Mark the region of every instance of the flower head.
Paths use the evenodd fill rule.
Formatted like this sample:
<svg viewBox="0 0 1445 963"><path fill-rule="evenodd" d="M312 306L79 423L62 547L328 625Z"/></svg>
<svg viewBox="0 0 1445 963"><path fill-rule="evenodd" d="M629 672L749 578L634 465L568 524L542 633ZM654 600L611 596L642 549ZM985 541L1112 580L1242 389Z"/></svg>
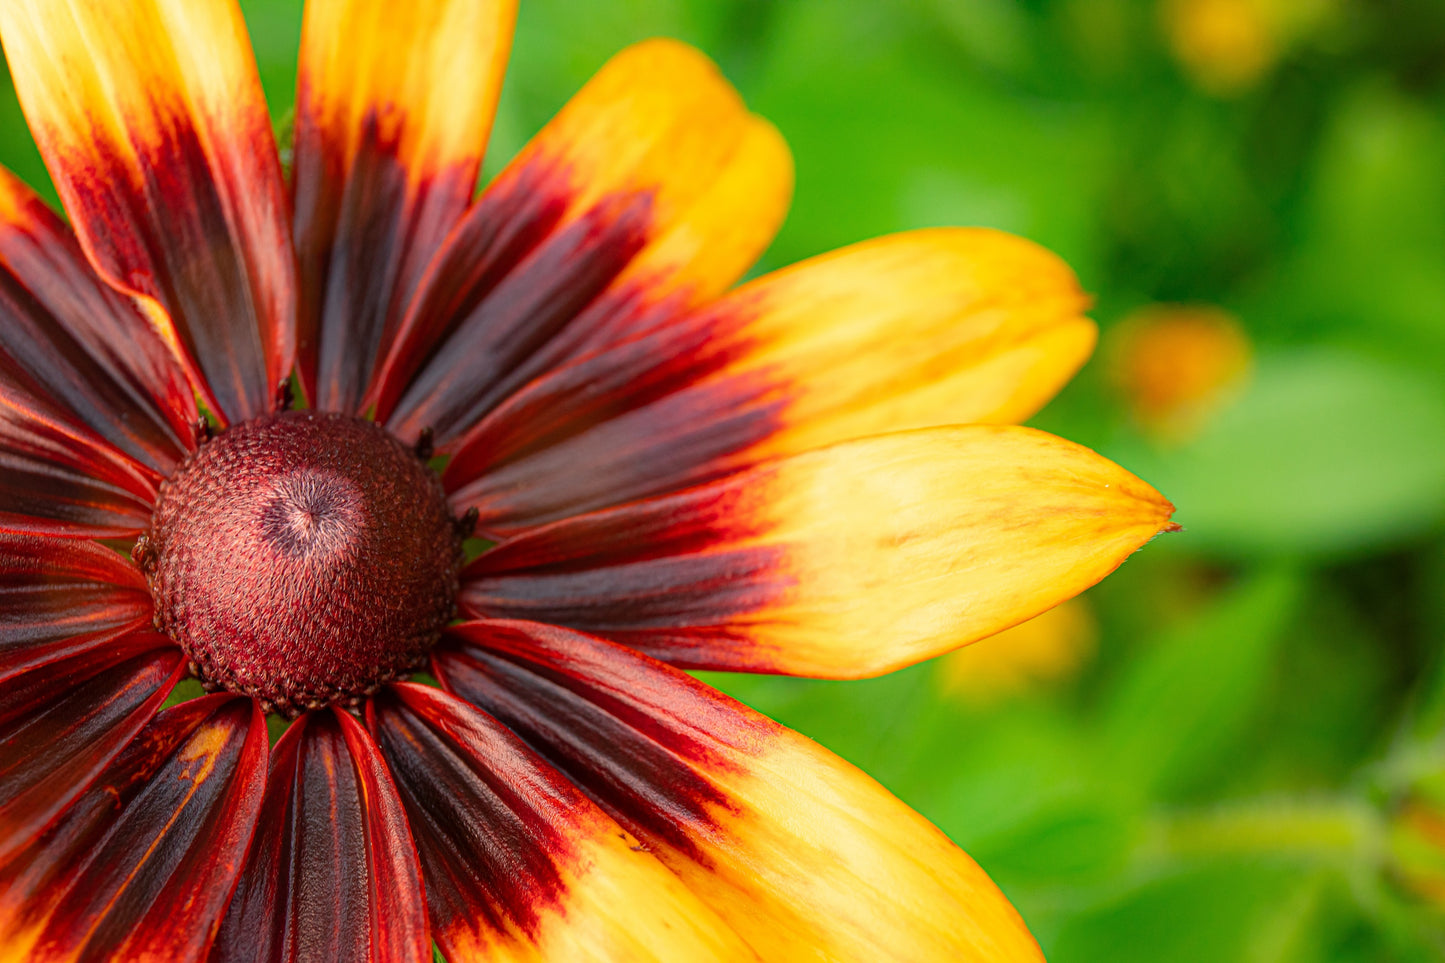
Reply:
<svg viewBox="0 0 1445 963"><path fill-rule="evenodd" d="M1171 506L1148 486L1085 448L1018 426L1083 363L1095 334L1068 268L1029 242L985 230L939 230L880 238L729 289L773 236L791 191L788 150L695 50L661 40L626 49L473 201L473 194L515 14L504 0L310 0L305 17L292 179L284 181L240 14L232 0L14 0L0 7L0 33L22 103L75 232L10 176L0 177L0 936L9 959L429 960L433 940L448 959L1019 959L1037 955L1027 929L982 871L938 831L841 759L692 679L687 667L850 677L881 673L1008 628L1083 590L1170 523ZM189 672L214 692L160 711L169 691ZM265 715L296 717L272 749ZM441 687L403 680L425 666Z"/></svg>

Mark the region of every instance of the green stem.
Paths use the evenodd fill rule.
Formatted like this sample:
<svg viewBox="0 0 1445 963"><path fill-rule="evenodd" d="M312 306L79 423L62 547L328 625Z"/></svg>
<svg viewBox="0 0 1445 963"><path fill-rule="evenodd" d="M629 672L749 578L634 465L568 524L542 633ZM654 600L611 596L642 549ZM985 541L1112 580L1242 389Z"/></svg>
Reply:
<svg viewBox="0 0 1445 963"><path fill-rule="evenodd" d="M1274 855L1312 858L1373 860L1380 851L1385 831L1380 816L1371 808L1359 802L1344 800L1276 800L1227 806L1209 810L1163 814L1153 820L1145 847L1160 856Z"/></svg>

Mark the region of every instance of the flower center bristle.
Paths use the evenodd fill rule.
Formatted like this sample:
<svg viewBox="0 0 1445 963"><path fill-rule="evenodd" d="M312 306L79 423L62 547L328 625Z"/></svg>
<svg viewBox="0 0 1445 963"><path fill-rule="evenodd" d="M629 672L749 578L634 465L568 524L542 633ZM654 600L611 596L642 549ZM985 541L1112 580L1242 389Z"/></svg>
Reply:
<svg viewBox="0 0 1445 963"><path fill-rule="evenodd" d="M157 625L188 654L195 674L210 688L240 692L287 716L336 702L349 704L418 668L454 613L463 531L449 512L440 482L417 455L376 424L348 416L308 411L289 411L234 426L203 446L162 487L150 529L137 551L155 602Z"/></svg>

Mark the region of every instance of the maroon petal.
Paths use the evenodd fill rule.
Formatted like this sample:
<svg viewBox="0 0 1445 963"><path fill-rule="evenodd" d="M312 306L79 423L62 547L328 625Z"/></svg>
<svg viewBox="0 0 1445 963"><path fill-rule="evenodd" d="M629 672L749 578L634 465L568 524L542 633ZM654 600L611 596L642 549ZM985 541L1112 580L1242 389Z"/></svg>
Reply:
<svg viewBox="0 0 1445 963"><path fill-rule="evenodd" d="M368 705L368 723L394 776L420 852L434 937L447 959L674 960L752 958L739 939L628 834L494 720L452 696L430 688L403 683L386 689Z"/></svg>
<svg viewBox="0 0 1445 963"><path fill-rule="evenodd" d="M405 438L416 437L423 428L432 428L437 445L447 447L507 395L558 358L553 342L615 279L645 245L651 220L649 199L643 194L599 206L535 242L552 209L547 193L519 202L501 186L486 195L450 243L459 245L440 254L435 283L450 286L457 282L441 279L454 260L470 263L473 288L462 295L471 304L440 350L416 375L387 424ZM435 295L428 291L419 311L428 311ZM387 396L382 396L377 415L387 410ZM520 224L504 224L510 217L520 217ZM523 246L530 240L537 246L528 252ZM524 191L527 178L515 190ZM520 213L506 209L521 205Z"/></svg>
<svg viewBox="0 0 1445 963"><path fill-rule="evenodd" d="M151 600L142 574L117 552L96 543L0 534L0 684L34 667L92 649L150 622L152 615Z"/></svg>
<svg viewBox="0 0 1445 963"><path fill-rule="evenodd" d="M1037 961L1043 959L1019 917L982 871L944 835L864 774L821 747L681 672L615 644L559 628L521 621L458 625L433 656L434 670L444 686L498 718L583 789L737 930L765 959Z"/></svg>
<svg viewBox="0 0 1445 963"><path fill-rule="evenodd" d="M156 493L157 479L88 429L69 423L65 411L0 375L0 531L87 538L126 537L140 533L148 524Z"/></svg>
<svg viewBox="0 0 1445 963"><path fill-rule="evenodd" d="M217 695L183 703L159 715L135 738L54 826L0 868L0 943L18 959L62 959L76 963L141 960L194 961L206 953L242 865L265 789L267 737L264 718L252 701Z"/></svg>
<svg viewBox="0 0 1445 963"><path fill-rule="evenodd" d="M716 479L747 465L755 456L748 450L778 432L791 395L782 379L750 373L718 376L748 349L729 311L714 309L675 320L648 334L541 375L504 400L467 433L447 466L444 481L459 512L477 508L480 530L499 538L559 519Z"/></svg>
<svg viewBox="0 0 1445 963"><path fill-rule="evenodd" d="M7 681L0 697L0 864L58 817L154 715L184 671L184 656L167 638L145 631L95 650L45 665Z"/></svg>
<svg viewBox="0 0 1445 963"><path fill-rule="evenodd" d="M431 961L431 945L418 859L394 785L373 740L348 713L337 711L307 714L289 729L274 749L264 805L247 862L210 955L211 963L267 963L271 961L316 961L320 963Z"/></svg>
<svg viewBox="0 0 1445 963"><path fill-rule="evenodd" d="M160 475L168 474L191 448L197 412L194 397L177 359L136 307L101 281L86 261L72 230L41 200L11 173L0 169L0 348L0 367L7 380L36 388L36 393L57 403L76 425L86 426L131 458Z"/></svg>

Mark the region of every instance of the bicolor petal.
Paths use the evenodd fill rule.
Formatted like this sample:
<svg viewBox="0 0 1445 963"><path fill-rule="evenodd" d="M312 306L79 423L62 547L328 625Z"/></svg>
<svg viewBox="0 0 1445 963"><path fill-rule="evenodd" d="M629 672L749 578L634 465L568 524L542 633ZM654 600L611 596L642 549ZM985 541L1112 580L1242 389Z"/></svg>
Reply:
<svg viewBox="0 0 1445 963"><path fill-rule="evenodd" d="M0 868L0 943L13 959L42 959L50 963L198 959L206 953L242 865L265 787L267 737L264 719L252 701L213 695L178 705L160 714L125 748L59 821Z"/></svg>
<svg viewBox="0 0 1445 963"><path fill-rule="evenodd" d="M0 864L33 839L59 816L154 715L185 670L183 654L167 638L145 631L9 678L0 694Z"/></svg>
<svg viewBox="0 0 1445 963"><path fill-rule="evenodd" d="M568 519L525 533L482 555L463 572L462 610L482 618L521 618L569 626L621 641L675 665L831 677L858 677L884 673L974 641L1030 618L1094 584L1170 523L1173 507L1148 485L1090 450L1035 430L1018 427L968 426L926 429L863 439L772 462L709 485Z"/></svg>
<svg viewBox="0 0 1445 963"><path fill-rule="evenodd" d="M643 331L657 319L716 295L737 279L768 244L785 214L792 187L791 157L773 127L748 112L736 93L702 54L675 41L653 40L634 46L614 57L490 186L436 258L383 368L375 399L378 416L405 438L432 427L439 445L446 447L505 396L551 366Z"/></svg>
<svg viewBox="0 0 1445 963"><path fill-rule="evenodd" d="M16 0L0 6L0 35L22 107L85 251L102 276L121 291L135 296L185 359L193 381L212 409L228 420L243 420L268 411L293 362L294 271L285 194L267 110L240 10L231 0Z"/></svg>
<svg viewBox="0 0 1445 963"><path fill-rule="evenodd" d="M612 643L558 628L523 622L492 622L457 626L434 656L434 670L444 686L503 722L601 804L743 937L764 960L911 961L1011 961L1043 959L1018 915L981 869L943 834L860 771L820 747L680 672Z"/></svg>
<svg viewBox="0 0 1445 963"><path fill-rule="evenodd" d="M445 0L420 4L384 0L312 0L306 4L300 61L293 182L296 244L299 269L298 362L306 395L323 409L360 413L378 357L388 350L425 267L471 202L511 43L516 0Z"/></svg>
<svg viewBox="0 0 1445 963"><path fill-rule="evenodd" d="M306 713L285 732L273 751L265 801L245 867L209 957L212 963L277 963L295 961L329 963L430 963L432 957L420 869L401 803L377 747L359 723L344 711Z"/></svg>
<svg viewBox="0 0 1445 963"><path fill-rule="evenodd" d="M888 236L819 257L758 279L699 311L673 318L647 334L539 377L495 409L468 435L446 470L458 509L477 508L482 531L499 534L715 479L761 460L881 432L960 423L1011 423L1031 417L1077 370L1094 346L1095 325L1081 315L1087 301L1067 265L1037 245L1001 232L979 229L937 229Z"/></svg>
<svg viewBox="0 0 1445 963"><path fill-rule="evenodd" d="M403 683L385 690L368 705L368 722L397 782L421 856L434 938L450 963L481 961L653 961L671 963L699 960L735 961L753 958L740 939L625 831L496 722L446 693Z"/></svg>
<svg viewBox="0 0 1445 963"><path fill-rule="evenodd" d="M158 478L168 473L192 450L197 412L194 395L174 355L131 301L104 284L88 264L71 229L10 172L0 169L0 377L53 403L77 427L90 428L110 445Z"/></svg>
<svg viewBox="0 0 1445 963"><path fill-rule="evenodd" d="M16 675L57 660L90 651L151 622L153 609L146 583L139 570L111 548L89 542L0 534L0 685L7 685Z"/></svg>

